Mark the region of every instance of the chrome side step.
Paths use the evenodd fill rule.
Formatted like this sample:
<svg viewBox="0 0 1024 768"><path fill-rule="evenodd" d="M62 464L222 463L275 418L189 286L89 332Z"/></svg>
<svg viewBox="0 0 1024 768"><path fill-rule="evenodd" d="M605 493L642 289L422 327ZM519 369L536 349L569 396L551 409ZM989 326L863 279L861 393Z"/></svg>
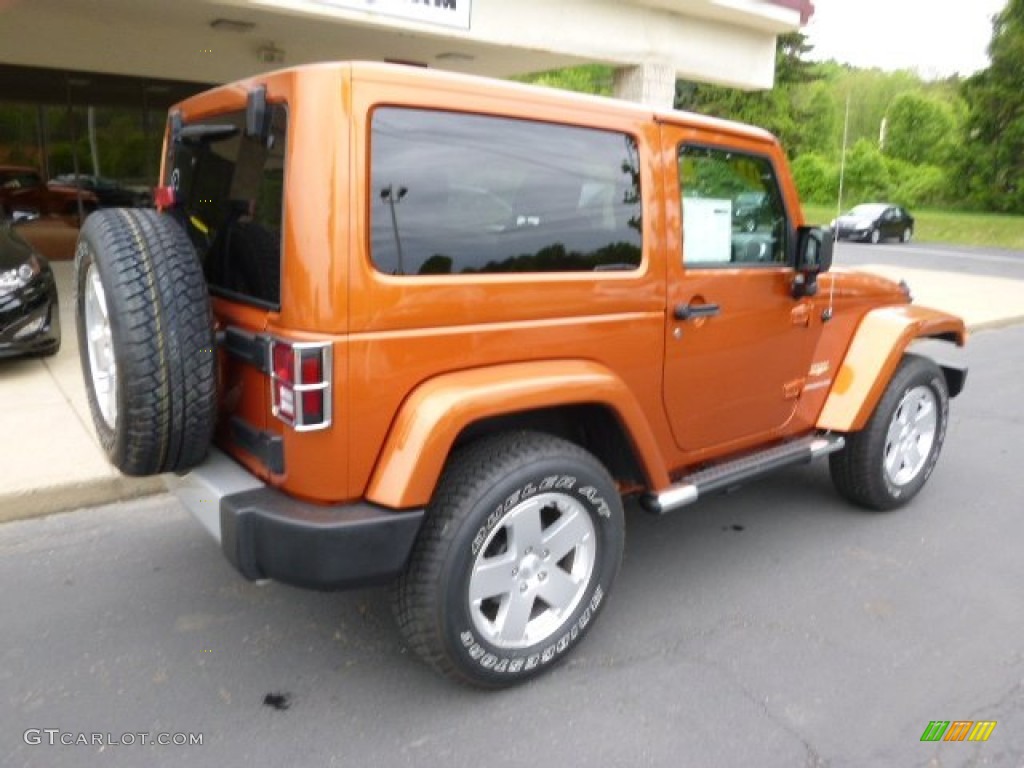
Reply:
<svg viewBox="0 0 1024 768"><path fill-rule="evenodd" d="M841 435L826 434L806 437L705 468L684 477L678 483L659 493L642 495L640 502L644 509L655 514L664 514L697 501L699 497L735 486L789 465L805 463L840 450L845 446L845 440Z"/></svg>

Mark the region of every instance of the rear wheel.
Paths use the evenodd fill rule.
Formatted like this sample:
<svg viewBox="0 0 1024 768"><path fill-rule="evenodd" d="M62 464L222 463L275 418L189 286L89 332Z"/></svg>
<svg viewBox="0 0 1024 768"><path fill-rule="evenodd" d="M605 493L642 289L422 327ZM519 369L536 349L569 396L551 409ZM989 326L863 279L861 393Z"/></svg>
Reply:
<svg viewBox="0 0 1024 768"><path fill-rule="evenodd" d="M126 474L139 476L189 469L203 460L211 440L216 408L214 344L209 299L201 269L188 236L171 218L150 210L108 209L91 214L82 226L76 251L76 317L81 360L91 412L100 443L111 462Z"/></svg>
<svg viewBox="0 0 1024 768"><path fill-rule="evenodd" d="M910 227L906 227L903 231L901 238L901 242L906 243L910 242L912 238L913 232Z"/></svg>
<svg viewBox="0 0 1024 768"><path fill-rule="evenodd" d="M482 687L497 688L521 682L547 670L566 657L591 626L612 585L621 561L624 534L622 503L613 482L597 459L572 443L541 433L517 432L486 438L454 454L427 512L427 518L407 569L395 587L395 616L408 643L426 662L448 677Z"/></svg>
<svg viewBox="0 0 1024 768"><path fill-rule="evenodd" d="M860 506L881 511L904 505L920 491L930 475L939 456L944 439L948 414L948 391L944 375L932 360L908 354L900 364L875 411L863 430L849 435L845 449L830 456L831 475L838 492Z"/></svg>

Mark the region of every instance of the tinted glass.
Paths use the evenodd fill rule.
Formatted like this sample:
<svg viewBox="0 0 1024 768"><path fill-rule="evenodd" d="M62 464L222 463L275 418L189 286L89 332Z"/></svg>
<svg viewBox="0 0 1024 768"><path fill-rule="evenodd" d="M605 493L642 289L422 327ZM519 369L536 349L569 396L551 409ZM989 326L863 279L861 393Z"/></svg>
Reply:
<svg viewBox="0 0 1024 768"><path fill-rule="evenodd" d="M373 114L371 148L371 250L374 266L386 274L450 274L630 270L641 264L641 223L638 154L633 138L619 133L493 117L400 108L380 108Z"/></svg>
<svg viewBox="0 0 1024 768"><path fill-rule="evenodd" d="M679 169L683 214L683 259L685 263L703 266L736 266L786 263L789 230L785 209L771 163L767 158L714 148L684 146L679 149Z"/></svg>
<svg viewBox="0 0 1024 768"><path fill-rule="evenodd" d="M280 300L281 231L286 126L286 109L280 105L270 107L271 131L265 143L257 138L244 136L245 116L243 112L225 114L190 125L234 126L234 131L211 131L208 135L187 137L172 148L170 183L175 189L179 209L198 252L212 292L276 306Z"/></svg>

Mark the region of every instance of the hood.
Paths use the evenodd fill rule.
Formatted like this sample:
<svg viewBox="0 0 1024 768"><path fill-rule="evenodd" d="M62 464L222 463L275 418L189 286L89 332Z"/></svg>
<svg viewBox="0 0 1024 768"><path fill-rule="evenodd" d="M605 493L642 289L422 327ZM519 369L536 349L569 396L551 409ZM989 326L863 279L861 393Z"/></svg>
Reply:
<svg viewBox="0 0 1024 768"><path fill-rule="evenodd" d="M819 297L833 295L835 299L854 300L868 300L879 303L891 303L905 304L910 302L909 290L905 289L905 285L881 276L844 267L837 267L820 276Z"/></svg>
<svg viewBox="0 0 1024 768"><path fill-rule="evenodd" d="M836 221L839 226L850 228L864 228L870 226L874 223L874 219L866 216L858 216L844 215L837 218Z"/></svg>
<svg viewBox="0 0 1024 768"><path fill-rule="evenodd" d="M0 271L15 268L26 262L34 252L33 248L19 235L10 223L0 223Z"/></svg>

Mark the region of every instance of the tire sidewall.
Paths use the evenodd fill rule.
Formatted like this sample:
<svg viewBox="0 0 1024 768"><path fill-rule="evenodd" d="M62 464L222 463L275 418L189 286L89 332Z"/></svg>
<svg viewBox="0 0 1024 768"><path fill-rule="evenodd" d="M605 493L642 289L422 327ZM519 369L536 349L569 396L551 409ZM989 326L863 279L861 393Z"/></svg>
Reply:
<svg viewBox="0 0 1024 768"><path fill-rule="evenodd" d="M451 658L462 674L485 686L502 687L516 683L548 670L567 656L582 639L604 604L619 568L623 543L623 515L620 497L607 478L589 468L586 463L565 457L533 462L512 472L472 502L453 541L441 581L444 642ZM587 511L595 531L595 560L590 583L571 616L550 636L533 646L513 649L494 646L479 634L474 625L468 598L469 583L476 557L491 533L519 503L539 493L563 493L575 500Z"/></svg>
<svg viewBox="0 0 1024 768"><path fill-rule="evenodd" d="M117 293L110 284L107 274L107 266L102 255L104 251L97 242L98 234L88 220L81 230L75 253L76 321L80 359L90 411L99 442L106 453L113 458L124 454L123 429L118 429L118 422L123 416L125 406L121 330L121 314L117 309ZM117 415L112 429L107 425L99 406L92 381L92 371L85 320L85 284L90 266L96 269L103 287L111 333L112 349L118 374L116 388Z"/></svg>
<svg viewBox="0 0 1024 768"><path fill-rule="evenodd" d="M911 372L905 379L887 393L885 407L879 412L883 417L877 429L875 452L878 457L877 470L881 485L887 495L896 504L901 504L915 496L928 480L938 460L945 437L948 419L948 398L942 373L937 368L927 367L920 367ZM908 483L901 485L893 483L884 468L884 452L888 431L900 403L910 391L921 386L926 386L935 398L937 411L936 416L937 421L935 435L931 448L923 466L915 477Z"/></svg>

